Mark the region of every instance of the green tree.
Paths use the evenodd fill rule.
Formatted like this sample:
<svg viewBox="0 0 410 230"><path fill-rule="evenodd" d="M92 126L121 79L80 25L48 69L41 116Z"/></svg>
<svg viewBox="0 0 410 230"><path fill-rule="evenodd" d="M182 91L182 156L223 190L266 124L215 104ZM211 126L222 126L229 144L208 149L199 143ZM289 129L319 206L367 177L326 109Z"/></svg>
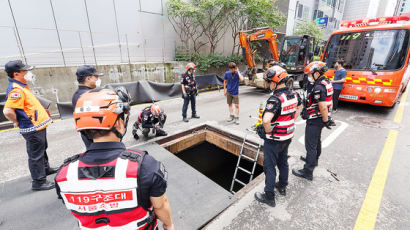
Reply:
<svg viewBox="0 0 410 230"><path fill-rule="evenodd" d="M294 34L297 35L302 35L306 34L311 36L315 38L316 42L320 40L323 40L324 34L324 29L321 28L316 25L316 23L312 22L305 22L297 25Z"/></svg>
<svg viewBox="0 0 410 230"><path fill-rule="evenodd" d="M276 28L283 25L286 19L282 13L278 9L277 4L278 0L242 0L243 4L245 4L245 12L244 12L247 16L247 24L248 28L266 27L265 26Z"/></svg>

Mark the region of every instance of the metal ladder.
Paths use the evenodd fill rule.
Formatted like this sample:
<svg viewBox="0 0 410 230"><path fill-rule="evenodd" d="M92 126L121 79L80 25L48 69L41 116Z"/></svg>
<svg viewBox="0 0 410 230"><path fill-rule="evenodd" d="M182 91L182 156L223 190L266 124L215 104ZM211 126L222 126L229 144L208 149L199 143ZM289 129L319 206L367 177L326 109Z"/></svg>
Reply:
<svg viewBox="0 0 410 230"><path fill-rule="evenodd" d="M232 194L236 194L235 193L233 190L235 182L238 183L243 186L246 186L246 183L236 178L238 170L238 169L250 175L250 178L248 183L252 181L257 162L258 157L260 152L261 145L261 141L260 140L258 145L257 152L255 158L252 158L243 154L244 147L248 133L246 133L242 143L240 154L239 154L237 163L232 181L230 189L230 191ZM252 172L240 166L240 163L242 158L246 159L252 162L253 162ZM247 129L248 132L254 132L254 131Z"/></svg>

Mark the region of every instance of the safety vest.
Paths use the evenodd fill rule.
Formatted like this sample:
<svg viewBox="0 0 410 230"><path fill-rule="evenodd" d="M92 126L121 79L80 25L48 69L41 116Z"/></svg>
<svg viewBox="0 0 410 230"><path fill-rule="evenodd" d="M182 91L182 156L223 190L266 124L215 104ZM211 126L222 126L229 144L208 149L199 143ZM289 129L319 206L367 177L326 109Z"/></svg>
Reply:
<svg viewBox="0 0 410 230"><path fill-rule="evenodd" d="M274 94L272 95L276 97L281 101L281 109L280 113L275 120L271 120L272 133L267 133L266 136L269 139L280 141L284 141L290 139L294 136L295 126L294 119L295 121L295 115L297 108L298 102L297 95L293 92L290 94L283 92L278 95ZM293 95L293 97L289 97L292 99L288 99L289 95Z"/></svg>
<svg viewBox="0 0 410 230"><path fill-rule="evenodd" d="M124 230L149 229L154 229L157 225L157 223L153 208L145 209L139 204L138 185L139 168L146 152L138 152L126 150L119 157L108 163L99 165L89 165L79 160L80 154L66 160L56 176L56 181L59 187L61 196L66 206L78 220L81 229L120 229ZM89 172L92 170L102 172L101 178L94 178Z"/></svg>
<svg viewBox="0 0 410 230"><path fill-rule="evenodd" d="M333 91L333 87L331 83L330 83L328 79L323 79L317 84L320 84L324 86L326 90L326 103L328 110L328 114L330 117L331 113L333 104L332 99ZM319 106L317 102L315 103L312 102L313 90L315 89L313 89L309 96L309 100L307 108L307 111L309 115L309 118L307 119L313 119L317 118L322 117L322 116L319 110Z"/></svg>

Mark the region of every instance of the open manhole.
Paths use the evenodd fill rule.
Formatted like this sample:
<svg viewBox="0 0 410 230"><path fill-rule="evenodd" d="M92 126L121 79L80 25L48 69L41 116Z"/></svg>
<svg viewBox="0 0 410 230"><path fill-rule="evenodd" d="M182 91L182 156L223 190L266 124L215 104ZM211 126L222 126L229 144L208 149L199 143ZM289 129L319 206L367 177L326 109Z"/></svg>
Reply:
<svg viewBox="0 0 410 230"><path fill-rule="evenodd" d="M237 136L208 125L203 125L196 128L189 130L158 140L157 143L197 170L228 191L230 191L232 181L242 147L243 137ZM255 159L258 151L258 143L251 141L248 138L243 147L243 154L249 158L243 157L240 161L240 167L251 172L254 164L250 159ZM254 179L263 172L263 150L261 145L259 154L252 179ZM242 170L237 170L236 179L247 184L249 183L250 175L246 172ZM237 192L245 186L235 181L233 191Z"/></svg>

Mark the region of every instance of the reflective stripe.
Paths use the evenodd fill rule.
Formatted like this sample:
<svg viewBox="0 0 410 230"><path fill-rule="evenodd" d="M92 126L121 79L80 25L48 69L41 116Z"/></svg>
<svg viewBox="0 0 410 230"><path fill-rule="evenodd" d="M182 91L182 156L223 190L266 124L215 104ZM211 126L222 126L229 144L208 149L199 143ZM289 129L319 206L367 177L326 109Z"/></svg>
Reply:
<svg viewBox="0 0 410 230"><path fill-rule="evenodd" d="M267 138L278 141L284 141L292 138L294 134L295 127L294 120L294 114L296 113L298 101L297 96L294 92L291 93L295 96L289 100L287 98L288 95L285 93L283 93L278 96L274 94L274 96L277 96L281 102L281 110L280 114L275 121L271 122L272 127L275 126L272 136L267 134Z"/></svg>
<svg viewBox="0 0 410 230"><path fill-rule="evenodd" d="M389 79L373 79L365 77L357 77L347 76L345 82L346 83L366 84L379 85L392 85L393 80Z"/></svg>
<svg viewBox="0 0 410 230"><path fill-rule="evenodd" d="M19 129L20 133L23 134L33 132L39 130L45 126L46 126L53 120L50 118L45 121L41 123L40 124L29 128Z"/></svg>
<svg viewBox="0 0 410 230"><path fill-rule="evenodd" d="M333 105L333 87L331 83L325 80L321 80L319 84L323 85L325 87L326 91L326 103L328 110L328 116L332 115L331 114L332 109ZM311 95L309 98L309 102L310 106L308 106L307 110L309 114L309 118L307 119L313 119L317 118L322 117L322 116L319 110L319 106L318 103L312 103L311 100Z"/></svg>

